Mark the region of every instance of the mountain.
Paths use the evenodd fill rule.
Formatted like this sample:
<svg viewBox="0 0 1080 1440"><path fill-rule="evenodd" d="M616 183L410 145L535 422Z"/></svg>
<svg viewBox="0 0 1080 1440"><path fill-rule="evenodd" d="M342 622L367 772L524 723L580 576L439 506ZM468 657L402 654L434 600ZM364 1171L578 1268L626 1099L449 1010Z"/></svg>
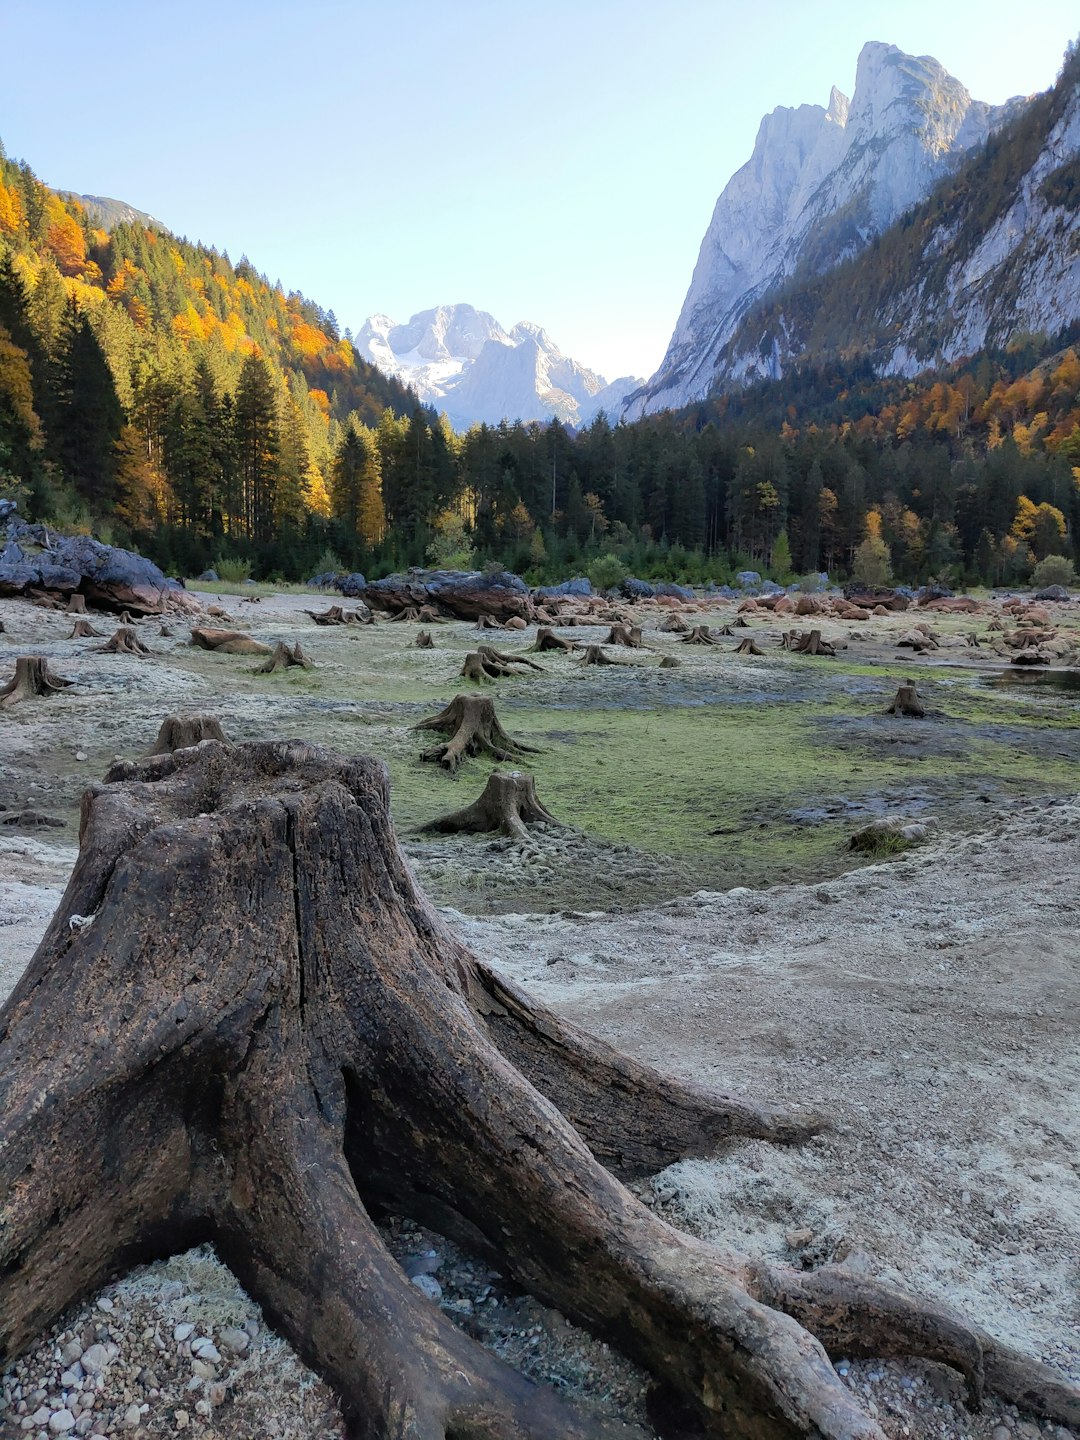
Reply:
<svg viewBox="0 0 1080 1440"><path fill-rule="evenodd" d="M742 321L758 302L798 275L816 275L859 253L956 167L959 159L1025 106L1019 99L994 108L978 101L933 58L909 56L894 46L870 41L859 54L855 90L850 100L834 87L828 106L779 107L762 120L751 159L728 182L717 202L676 328L659 371L628 401L628 417L686 404L705 395L721 380L776 374L772 353L727 355L727 350Z"/></svg>
<svg viewBox="0 0 1080 1440"><path fill-rule="evenodd" d="M107 197L71 192L62 192L65 198L79 202L93 223L106 231L110 231L120 224L136 224L152 230L166 231L166 227L153 216L122 201Z"/></svg>
<svg viewBox="0 0 1080 1440"><path fill-rule="evenodd" d="M458 429L480 422L495 424L502 420L545 420L553 416L575 427L587 424L602 410L612 416L617 415L626 396L642 382L629 376L608 384L602 377L564 355L541 327L523 321L508 332L488 313L464 303L418 312L405 324L397 324L386 315L370 316L354 340L358 353L385 373L412 387L423 401L445 412Z"/></svg>

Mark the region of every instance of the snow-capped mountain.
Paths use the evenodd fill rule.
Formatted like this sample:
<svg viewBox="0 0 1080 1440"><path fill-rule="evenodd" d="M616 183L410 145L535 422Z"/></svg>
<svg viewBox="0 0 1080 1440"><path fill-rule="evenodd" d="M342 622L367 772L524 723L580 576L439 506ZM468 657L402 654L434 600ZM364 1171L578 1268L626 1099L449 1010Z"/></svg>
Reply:
<svg viewBox="0 0 1080 1440"><path fill-rule="evenodd" d="M762 298L797 274L819 274L857 253L920 199L972 148L1024 105L1019 99L994 108L978 101L932 57L911 57L894 46L870 41L859 56L854 94L850 100L834 87L828 106L779 107L762 120L751 159L728 182L717 202L676 328L659 371L627 403L628 416L686 404L708 393L719 381L772 372L772 358L767 353L736 371L722 358L742 319Z"/></svg>
<svg viewBox="0 0 1080 1440"><path fill-rule="evenodd" d="M626 396L641 385L641 380L629 376L608 384L601 376L563 355L542 328L524 321L508 332L488 313L462 303L418 312L405 324L397 324L385 315L370 316L353 341L361 356L413 388L421 400L446 413L454 425L462 429L476 422L495 424L504 419L530 421L555 417L577 427L588 423L602 410L617 417Z"/></svg>

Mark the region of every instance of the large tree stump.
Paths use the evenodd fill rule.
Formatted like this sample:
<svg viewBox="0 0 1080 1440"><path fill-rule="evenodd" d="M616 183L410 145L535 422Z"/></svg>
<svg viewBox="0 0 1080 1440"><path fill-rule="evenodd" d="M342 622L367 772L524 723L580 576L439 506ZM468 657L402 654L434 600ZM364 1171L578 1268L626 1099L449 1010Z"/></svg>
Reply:
<svg viewBox="0 0 1080 1440"><path fill-rule="evenodd" d="M216 653L249 655L256 654L270 655L271 646L253 639L248 633L202 627L194 627L191 631L191 644Z"/></svg>
<svg viewBox="0 0 1080 1440"><path fill-rule="evenodd" d="M719 1251L670 1227L620 1184L738 1134L792 1143L809 1133L806 1124L776 1109L669 1081L555 1017L475 959L422 897L392 835L384 766L295 743L225 746L210 742L146 761L131 781L91 788L84 801L80 856L58 912L0 1018L0 1352L10 1361L73 1304L130 1266L209 1240L272 1324L340 1394L351 1440L596 1440L616 1432L503 1364L455 1326L412 1285L383 1245L371 1212L386 1206L482 1252L521 1287L617 1345L673 1390L709 1436L735 1440L882 1440L883 1432L836 1376L828 1356L919 1354L961 1370L976 1398L983 1386L1069 1425L1080 1419L1080 1391L943 1309L835 1265L808 1272Z"/></svg>
<svg viewBox="0 0 1080 1440"><path fill-rule="evenodd" d="M814 656L835 657L835 646L823 639L820 629L814 629L807 632L794 630L785 632L782 638L782 648L792 652Z"/></svg>
<svg viewBox="0 0 1080 1440"><path fill-rule="evenodd" d="M84 638L102 638L103 632L96 630L88 618L76 618L69 639Z"/></svg>
<svg viewBox="0 0 1080 1440"><path fill-rule="evenodd" d="M658 631L664 633L675 633L684 634L690 629L689 625L679 613L673 612L666 617L657 627Z"/></svg>
<svg viewBox="0 0 1080 1440"><path fill-rule="evenodd" d="M532 652L555 651L566 653L572 652L577 647L576 643L559 636L548 626L539 626L533 646L529 647ZM563 621L564 625L570 621Z"/></svg>
<svg viewBox="0 0 1080 1440"><path fill-rule="evenodd" d="M287 642L278 641L272 652L262 664L256 667L253 674L268 674L292 667L307 669L315 668L303 651L299 641L290 646Z"/></svg>
<svg viewBox="0 0 1080 1440"><path fill-rule="evenodd" d="M471 805L436 820L423 827L425 831L440 833L487 833L496 831L516 839L526 838L528 825L539 823L560 824L538 799L533 777L523 772L504 772L496 770L489 775L484 791Z"/></svg>
<svg viewBox="0 0 1080 1440"><path fill-rule="evenodd" d="M96 653L112 653L142 656L151 654L150 649L142 642L133 626L120 626L103 646L95 648Z"/></svg>
<svg viewBox="0 0 1080 1440"><path fill-rule="evenodd" d="M921 700L918 696L914 682L909 681L901 683L891 704L884 713L888 715L897 715L915 718L925 718L925 709Z"/></svg>
<svg viewBox="0 0 1080 1440"><path fill-rule="evenodd" d="M491 684L495 679L510 675L514 673L508 668L486 660L479 652L468 652L465 656L462 668L459 673L460 677L472 683Z"/></svg>
<svg viewBox="0 0 1080 1440"><path fill-rule="evenodd" d="M74 683L51 672L47 659L39 656L22 656L17 658L15 672L11 680L0 689L0 706L8 706L33 697L47 697L60 693Z"/></svg>
<svg viewBox="0 0 1080 1440"><path fill-rule="evenodd" d="M643 648L642 631L640 626L631 626L621 623L615 623L611 628L603 644L614 644L630 648Z"/></svg>
<svg viewBox="0 0 1080 1440"><path fill-rule="evenodd" d="M85 596L79 592L75 591L69 595L66 607L66 613L76 615L85 615L87 611Z"/></svg>
<svg viewBox="0 0 1080 1440"><path fill-rule="evenodd" d="M701 624L692 627L689 632L682 637L681 643L693 645L715 645L720 642L712 635L709 625Z"/></svg>
<svg viewBox="0 0 1080 1440"><path fill-rule="evenodd" d="M580 658L581 665L594 665L605 666L618 665L622 663L607 655L601 645L588 645Z"/></svg>
<svg viewBox="0 0 1080 1440"><path fill-rule="evenodd" d="M462 694L455 697L444 710L414 727L419 730L434 730L450 737L447 742L422 753L421 760L438 762L453 775L465 758L488 754L501 761L509 761L528 753L539 753L537 748L512 739L503 728L496 714L492 699Z"/></svg>
<svg viewBox="0 0 1080 1440"><path fill-rule="evenodd" d="M168 715L160 726L153 748L148 752L148 756L156 756L195 746L206 740L212 740L228 745L228 740L217 717L206 713Z"/></svg>
<svg viewBox="0 0 1080 1440"><path fill-rule="evenodd" d="M747 654L755 656L763 656L765 652L758 646L753 636L743 638L740 642L735 651L736 654Z"/></svg>

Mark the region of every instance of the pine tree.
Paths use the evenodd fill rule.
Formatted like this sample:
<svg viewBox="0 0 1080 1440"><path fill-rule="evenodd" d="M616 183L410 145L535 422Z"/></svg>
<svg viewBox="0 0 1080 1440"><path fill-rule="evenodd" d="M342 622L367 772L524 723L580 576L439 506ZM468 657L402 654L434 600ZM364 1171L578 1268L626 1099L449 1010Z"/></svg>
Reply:
<svg viewBox="0 0 1080 1440"><path fill-rule="evenodd" d="M124 417L108 365L88 320L76 313L67 326L58 361L57 410L51 439L54 456L62 471L94 513L104 514L113 509L117 500L117 443L124 424Z"/></svg>
<svg viewBox="0 0 1080 1440"><path fill-rule="evenodd" d="M234 421L243 513L243 534L261 544L272 539L275 501L280 477L280 434L276 388L265 359L256 351L245 358L236 392Z"/></svg>

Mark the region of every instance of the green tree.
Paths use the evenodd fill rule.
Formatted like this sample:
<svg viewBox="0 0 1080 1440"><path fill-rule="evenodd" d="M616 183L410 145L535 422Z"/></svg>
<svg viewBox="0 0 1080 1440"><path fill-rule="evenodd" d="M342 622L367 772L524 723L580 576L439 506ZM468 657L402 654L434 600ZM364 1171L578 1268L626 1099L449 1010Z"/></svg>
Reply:
<svg viewBox="0 0 1080 1440"><path fill-rule="evenodd" d="M275 499L280 476L280 434L276 387L265 359L254 351L244 361L236 392L234 421L238 466L242 497L243 533L257 542L267 542L273 538Z"/></svg>

